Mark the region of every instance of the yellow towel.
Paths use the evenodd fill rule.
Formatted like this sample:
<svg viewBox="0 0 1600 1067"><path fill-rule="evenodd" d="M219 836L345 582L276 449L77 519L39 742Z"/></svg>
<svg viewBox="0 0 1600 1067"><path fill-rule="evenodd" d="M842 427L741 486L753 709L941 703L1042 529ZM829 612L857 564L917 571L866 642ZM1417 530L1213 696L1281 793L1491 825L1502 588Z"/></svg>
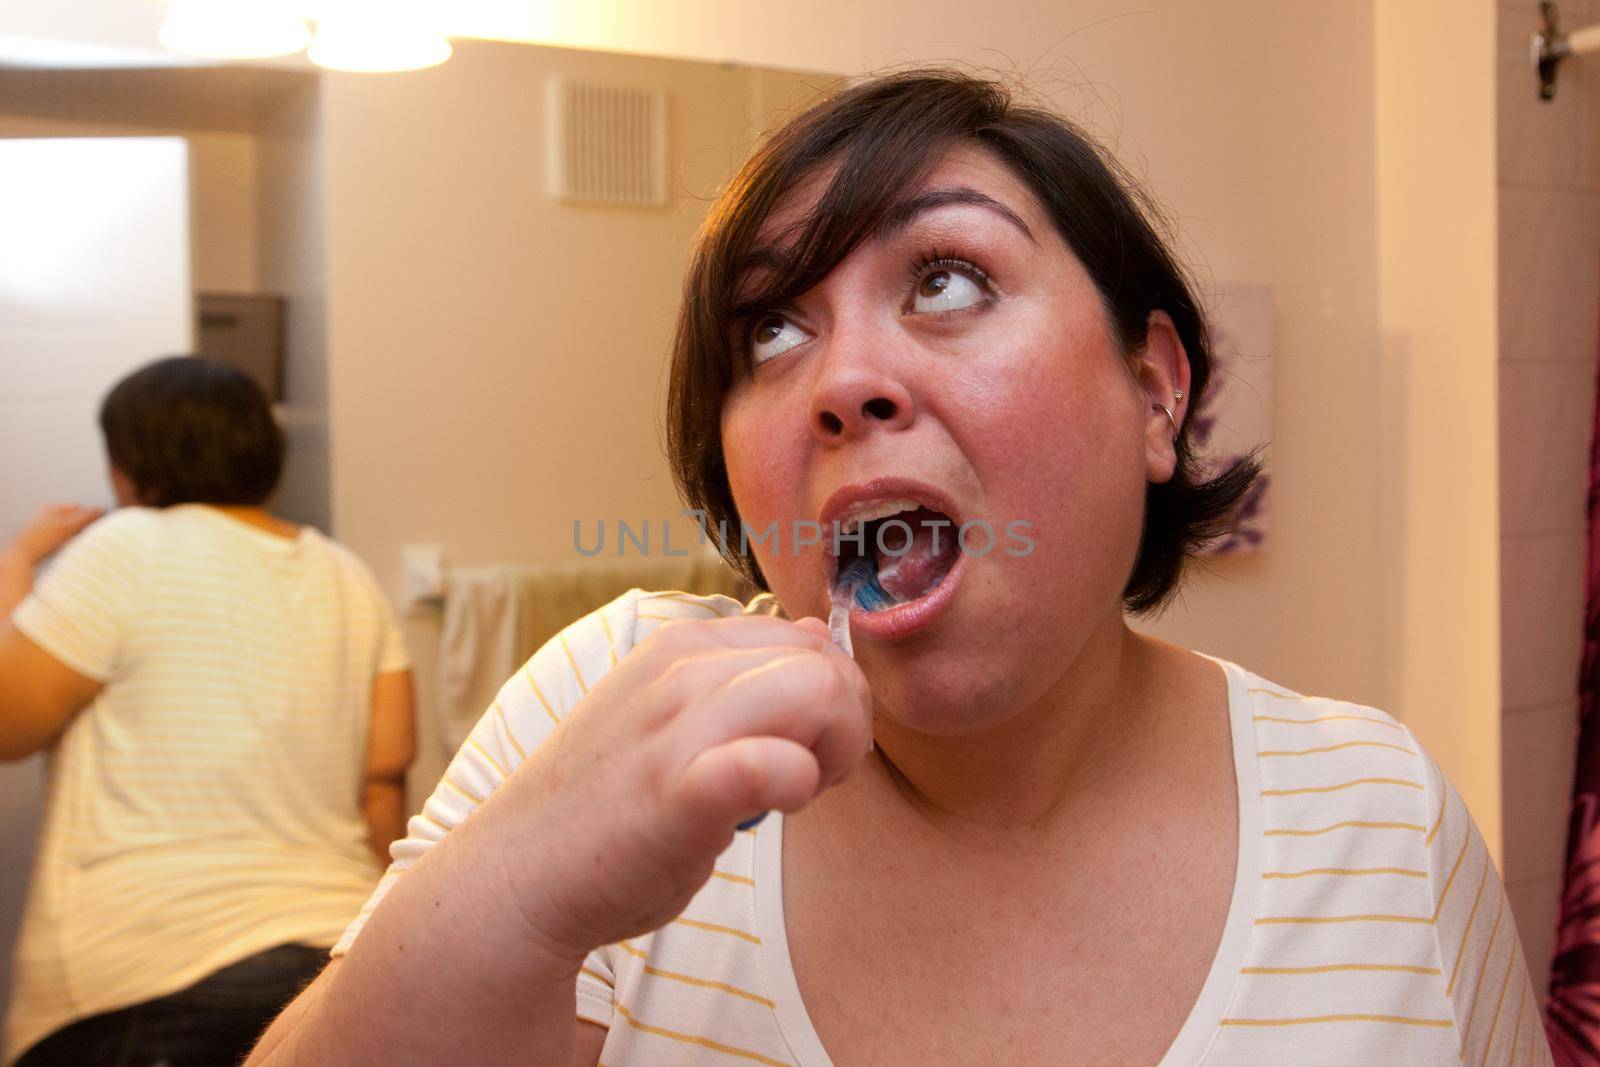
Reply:
<svg viewBox="0 0 1600 1067"><path fill-rule="evenodd" d="M546 567L517 569L515 575L518 610L516 649L519 664L565 626L635 587L648 591L677 590L702 595L723 594L745 603L756 592L714 554L697 552L685 557L571 561Z"/></svg>
<svg viewBox="0 0 1600 1067"><path fill-rule="evenodd" d="M438 715L446 752L458 749L499 688L533 652L567 625L632 589L685 591L701 595L722 594L747 603L756 591L712 553L696 552L684 557L581 560L538 566L497 566L452 569L446 574L444 615L439 644ZM752 609L771 614L771 597L752 603Z"/></svg>

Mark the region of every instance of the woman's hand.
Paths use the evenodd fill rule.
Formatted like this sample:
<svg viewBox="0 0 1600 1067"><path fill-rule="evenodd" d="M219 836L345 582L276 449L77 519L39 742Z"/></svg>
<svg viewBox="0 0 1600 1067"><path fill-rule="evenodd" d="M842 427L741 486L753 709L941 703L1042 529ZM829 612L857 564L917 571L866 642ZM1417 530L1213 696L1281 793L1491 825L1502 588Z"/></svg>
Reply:
<svg viewBox="0 0 1600 1067"><path fill-rule="evenodd" d="M101 509L69 504L46 505L24 529L0 549L0 623L4 622L32 589L35 567L54 552L102 514Z"/></svg>
<svg viewBox="0 0 1600 1067"><path fill-rule="evenodd" d="M51 504L43 507L29 523L5 546L4 553L31 568L55 552L103 514L103 509L72 504Z"/></svg>
<svg viewBox="0 0 1600 1067"><path fill-rule="evenodd" d="M612 669L570 713L557 733L445 842L478 852L479 861L502 874L514 907L537 945L576 966L591 949L657 928L677 916L710 876L715 858L730 844L737 825L769 809L796 812L824 790L847 777L870 749L871 701L867 680L855 662L831 643L822 621L742 617L666 624Z"/></svg>

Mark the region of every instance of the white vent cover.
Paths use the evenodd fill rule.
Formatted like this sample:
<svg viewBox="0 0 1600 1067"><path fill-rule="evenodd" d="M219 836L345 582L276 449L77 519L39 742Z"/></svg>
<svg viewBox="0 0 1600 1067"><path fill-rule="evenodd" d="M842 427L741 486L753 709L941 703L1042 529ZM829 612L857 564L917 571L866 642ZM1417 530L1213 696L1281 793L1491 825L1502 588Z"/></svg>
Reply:
<svg viewBox="0 0 1600 1067"><path fill-rule="evenodd" d="M551 196L561 201L638 206L658 206L666 203L666 99L664 91L580 82L554 77L549 84L549 171Z"/></svg>

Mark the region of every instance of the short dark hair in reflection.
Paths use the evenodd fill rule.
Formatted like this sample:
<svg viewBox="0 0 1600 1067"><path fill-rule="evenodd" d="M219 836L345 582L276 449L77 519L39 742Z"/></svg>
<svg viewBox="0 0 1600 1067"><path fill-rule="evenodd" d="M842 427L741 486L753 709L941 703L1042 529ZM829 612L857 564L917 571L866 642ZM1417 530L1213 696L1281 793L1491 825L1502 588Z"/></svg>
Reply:
<svg viewBox="0 0 1600 1067"><path fill-rule="evenodd" d="M152 362L119 381L102 400L99 417L111 465L133 482L139 503L156 508L186 503L254 506L266 502L277 486L283 466L285 442L263 390L252 378L235 368L198 356L174 356Z"/></svg>

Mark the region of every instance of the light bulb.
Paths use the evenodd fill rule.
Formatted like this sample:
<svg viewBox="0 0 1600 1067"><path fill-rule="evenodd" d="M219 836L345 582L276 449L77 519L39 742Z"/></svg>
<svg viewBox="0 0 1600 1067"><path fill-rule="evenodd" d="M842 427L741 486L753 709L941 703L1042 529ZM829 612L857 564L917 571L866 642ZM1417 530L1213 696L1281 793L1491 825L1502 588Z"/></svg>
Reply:
<svg viewBox="0 0 1600 1067"><path fill-rule="evenodd" d="M157 39L164 47L180 53L208 58L251 59L287 55L304 49L311 36L306 24L280 0L172 0Z"/></svg>
<svg viewBox="0 0 1600 1067"><path fill-rule="evenodd" d="M445 36L432 26L415 4L366 0L345 0L330 9L319 22L316 35L308 50L308 58L318 65L337 70L357 72L395 72L421 69L441 64L451 56L452 48Z"/></svg>

